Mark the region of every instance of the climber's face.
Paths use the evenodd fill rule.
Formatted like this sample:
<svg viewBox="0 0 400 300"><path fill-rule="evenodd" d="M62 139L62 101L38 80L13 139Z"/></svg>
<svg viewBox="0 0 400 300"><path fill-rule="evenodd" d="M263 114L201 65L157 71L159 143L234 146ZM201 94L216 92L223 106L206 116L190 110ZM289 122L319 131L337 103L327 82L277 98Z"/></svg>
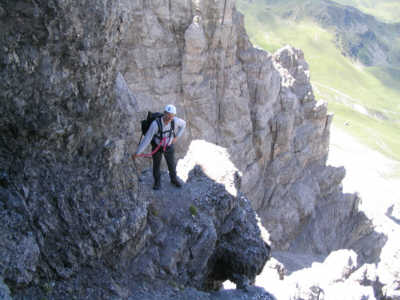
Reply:
<svg viewBox="0 0 400 300"><path fill-rule="evenodd" d="M165 112L164 113L164 120L167 124L168 123L173 120L173 119L175 115L171 113Z"/></svg>

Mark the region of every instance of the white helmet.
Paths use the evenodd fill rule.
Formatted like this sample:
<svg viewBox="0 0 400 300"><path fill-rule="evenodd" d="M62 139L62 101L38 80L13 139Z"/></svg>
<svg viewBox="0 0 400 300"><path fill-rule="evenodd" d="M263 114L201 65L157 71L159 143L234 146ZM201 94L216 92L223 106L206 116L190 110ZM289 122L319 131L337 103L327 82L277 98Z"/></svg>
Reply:
<svg viewBox="0 0 400 300"><path fill-rule="evenodd" d="M166 106L164 110L166 112L176 115L176 107L174 105L170 104Z"/></svg>

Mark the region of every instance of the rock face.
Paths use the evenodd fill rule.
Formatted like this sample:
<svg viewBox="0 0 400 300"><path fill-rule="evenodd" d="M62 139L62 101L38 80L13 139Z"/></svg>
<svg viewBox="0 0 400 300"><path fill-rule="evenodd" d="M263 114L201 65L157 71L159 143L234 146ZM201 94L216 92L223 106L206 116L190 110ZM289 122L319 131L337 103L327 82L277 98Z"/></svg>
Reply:
<svg viewBox="0 0 400 300"><path fill-rule="evenodd" d="M13 299L10 296L10 292L8 288L4 283L2 278L0 276L0 299L8 300Z"/></svg>
<svg viewBox="0 0 400 300"><path fill-rule="evenodd" d="M186 169L187 181L181 190L169 184L165 184L168 180L166 172L162 175L163 189L156 192L152 190L153 181L151 172L147 171L140 175L141 186L138 192L140 199L147 212L144 221L140 239L131 239L126 233L126 242L116 245L94 263L81 269L69 279L45 282L16 293L14 300L48 295L55 299L65 298L69 294L90 299L108 299L117 296L129 299L184 299L190 295L199 299L231 299L227 292L212 293L200 292L218 290L223 282L228 279L234 282L242 289L248 289L247 293L243 291L232 292L233 299L254 299L250 296L256 296L262 299L274 299L261 288L251 287L256 275L260 273L270 254L268 245L260 238L260 233L254 212L249 201L237 189L235 197L227 191L225 186L234 186L239 177L235 176L237 170L225 168L224 177L211 178L203 173L203 169L210 171L209 166L196 166L192 163L198 160L190 153L184 159L186 165L194 166L191 170ZM209 149L217 156L214 145L204 145ZM229 158L219 156L221 162ZM125 217L135 212L131 210Z"/></svg>
<svg viewBox="0 0 400 300"><path fill-rule="evenodd" d="M151 191L152 183L152 174L148 171L143 177L146 184L142 191L141 199L152 199L149 209L150 215L148 221L152 234L147 243L152 246L144 250L143 254L139 255L128 268L135 274L148 277L153 279L162 277L166 280L175 280L185 285L190 285L202 290L211 290L218 289L223 282L228 279L243 287L254 281L256 275L260 273L269 255L269 249L260 238L260 234L254 213L248 200L240 195L236 197L230 195L222 183L215 183L202 173L201 166L196 166L190 173L183 189L176 189L166 182L161 192L155 193ZM169 182L165 175L161 181Z"/></svg>
<svg viewBox="0 0 400 300"><path fill-rule="evenodd" d="M119 31L125 15L122 2L112 4L106 1L51 1L45 2L3 1L1 5L4 13L1 19L1 67L1 125L1 221L0 273L11 287L16 288L35 282L57 278L69 278L84 265L90 265L127 240L142 241L147 211L144 203L135 196L137 183L132 183L127 164L122 164L119 150L123 145L119 140L113 141L110 137L124 135L120 128L111 125L122 121L124 128L130 125L121 118L122 108L115 99L113 86L116 78Z"/></svg>
<svg viewBox="0 0 400 300"><path fill-rule="evenodd" d="M18 298L43 296L47 292L63 298L69 295L99 299L115 295L124 298L135 297L133 283L140 276L165 282L168 277L181 286L209 290L219 287L222 281L228 278L245 288L261 270L269 253L259 236L250 206L241 193L251 200L269 233L273 248L324 254L344 246L362 250L373 232L366 218L357 211L357 196L342 194L340 183L345 170L326 166L330 120L324 104L316 103L309 82L308 67L300 50L288 47L272 55L254 48L245 33L242 16L236 12L233 1L154 1L58 0L29 2L5 0L0 5L0 95L2 104L0 108L0 238L0 275ZM224 147L241 176L238 196L229 196L222 187L211 182L195 168L186 190L174 195L181 210L173 211L173 200L163 202L147 189L151 184L149 174L141 184L129 159L139 139L139 120L150 110L158 110L168 103L175 103L180 116L188 121L188 129L179 144L178 155L183 157L193 139L202 139ZM360 253L363 260L373 260L378 256L381 240L375 236L370 251ZM192 201L199 215L190 217L187 204ZM259 289L249 289L256 294L270 297ZM223 294L207 295L211 299L223 299Z"/></svg>
<svg viewBox="0 0 400 300"><path fill-rule="evenodd" d="M341 168L326 167L331 116L327 114L326 103L316 103L309 80L309 70L301 50L287 47L272 55L254 48L249 41L244 28L242 16L235 11L234 2L229 0L220 2L204 1L198 3L176 2L170 7L167 2L152 3L145 7L137 6L134 11L136 18L126 29L121 45L123 53L121 73L136 97L139 111L158 110L168 103L173 101L177 106L179 115L188 120L188 132L180 144L181 156L186 151L189 140L196 138L203 139L227 148L233 162L243 174L242 189L251 200L270 236L273 248L292 249L326 254L341 247L364 248L356 244L363 236L373 233L371 225L362 213L357 212L358 200L354 195L343 195L340 185L345 173ZM379 247L366 258L374 259L379 251ZM326 217L338 212L338 218ZM311 232L313 237L311 244L308 238Z"/></svg>

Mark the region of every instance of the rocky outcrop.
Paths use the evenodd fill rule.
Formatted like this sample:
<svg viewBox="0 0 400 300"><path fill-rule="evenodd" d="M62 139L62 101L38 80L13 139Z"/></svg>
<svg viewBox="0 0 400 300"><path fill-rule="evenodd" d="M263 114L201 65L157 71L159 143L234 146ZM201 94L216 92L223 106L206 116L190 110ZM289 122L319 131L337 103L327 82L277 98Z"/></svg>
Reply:
<svg viewBox="0 0 400 300"><path fill-rule="evenodd" d="M2 239L0 273L11 287L16 288L44 278L68 278L84 264L96 259L124 240L125 236L133 237L140 233L142 221L145 215L142 204L126 193L121 193L121 176L117 175L125 167L108 162L107 137L113 132L121 132L111 125L116 106L112 89L115 80L116 68L115 58L118 47L118 29L124 14L118 4L106 5L105 1L98 1L93 5L92 1L51 1L47 2L3 1L1 5L4 12L1 17L1 98L0 118L1 138L1 233ZM120 212L133 209L129 219Z"/></svg>
<svg viewBox="0 0 400 300"><path fill-rule="evenodd" d="M144 287L135 276L164 283L170 279L179 287L211 290L220 286L223 280L230 279L257 296L270 297L264 292L248 286L260 271L267 257L267 249L260 237L248 199L257 211L270 234L271 245L277 249L292 249L321 254L343 247L364 249L363 242L373 231L366 218L358 212L356 196L342 195L340 184L344 170L326 166L330 120L325 105L315 101L309 81L308 67L300 50L288 47L273 55L253 48L245 32L242 17L235 9L234 1L153 1L59 0L30 2L8 0L0 4L0 75L0 95L2 102L0 109L0 215L0 275L18 298L34 298L49 293L60 298L69 295L99 299L115 295L124 298L135 297L133 286ZM170 192L180 206L175 211L173 198L164 201L149 191L150 181L149 174L142 183L137 179L138 170L129 159L139 138L139 120L150 110L157 110L171 102L176 104L179 115L188 121L188 128L178 147L178 155L183 158L192 140L201 139L223 147L239 174L236 181L213 183L196 168L182 193ZM364 260L375 260L381 244L374 241L373 250L362 255ZM230 293L203 296L221 299ZM141 162L138 168L145 169L146 163ZM235 186L238 194L230 195ZM166 293L175 291L166 287Z"/></svg>
<svg viewBox="0 0 400 300"><path fill-rule="evenodd" d="M162 191L155 195L151 188L153 183L151 172L147 172L142 176L145 183L141 195L141 199L151 199L148 224L153 234L147 242L150 246L127 267L135 274L152 278L162 278L175 281L186 286L190 285L201 290L217 290L225 280L229 279L241 287L249 285L261 271L269 255L269 247L262 241L254 213L248 200L240 195L233 197L225 188L225 184L215 183L202 173L201 166L196 166L189 174L186 183L183 188L178 190L170 185L167 176L161 178L164 183Z"/></svg>
<svg viewBox="0 0 400 300"><path fill-rule="evenodd" d="M242 16L236 12L233 1L217 2L204 1L197 5L185 3L173 9L163 2L135 9L135 14L139 17L126 29L122 44L123 52L136 55L124 55L122 65L127 66L122 72L127 84L136 96L139 111L155 110L172 101L177 104L179 114L190 122L188 132L180 150L185 153L189 139L200 138L227 148L234 163L243 174L242 189L252 202L269 232L274 248L288 249L297 247L296 237L310 224L311 219L321 220L319 213L331 213L339 210L344 219L350 220L355 213L357 217L350 227L357 233L347 235L346 240L335 241L340 237L330 225L325 226L330 234L324 234L324 242L314 239L317 244L309 244L308 250L325 253L343 246L352 246L366 233L372 233L372 228L365 217L357 211L358 200L353 196L346 196L345 206L337 207L344 197L340 186L345 170L325 167L328 150L331 117L327 113L326 105L315 101L310 83L308 66L301 51L290 47L282 49L273 55L254 48L249 41L244 28ZM315 223L308 233L321 225ZM322 201L332 204L322 206Z"/></svg>
<svg viewBox="0 0 400 300"><path fill-rule="evenodd" d="M182 162L184 165L179 174L188 178L182 189L178 189L168 183L168 176L165 172L161 178L164 183L162 191L152 191L153 180L151 171L147 171L140 175L140 187L138 197L145 211L143 219L136 217L136 209L126 210L122 217L131 219L136 228L141 228L137 237L121 232L125 239L85 266L80 266L74 274L60 281L51 276L44 282L14 293L14 299L35 298L49 296L55 299L65 298L68 294L90 299L106 299L117 296L127 299L184 299L189 295L203 299L231 299L228 292L213 293L199 292L218 290L224 281L229 279L237 284L240 289L248 289L248 293L242 291L230 292L233 298L257 296L261 299L273 299L264 289L252 287L256 275L260 273L270 254L268 245L262 240L254 212L249 201L236 188L239 178L233 164L226 162L223 176L210 177L203 172L216 173L209 164L197 165L199 152L191 151ZM230 159L212 145L202 144L202 148L212 152L221 163ZM59 249L59 255L68 255L67 251ZM77 234L77 243L84 243ZM236 196L230 194L234 189ZM228 191L227 186L233 188Z"/></svg>

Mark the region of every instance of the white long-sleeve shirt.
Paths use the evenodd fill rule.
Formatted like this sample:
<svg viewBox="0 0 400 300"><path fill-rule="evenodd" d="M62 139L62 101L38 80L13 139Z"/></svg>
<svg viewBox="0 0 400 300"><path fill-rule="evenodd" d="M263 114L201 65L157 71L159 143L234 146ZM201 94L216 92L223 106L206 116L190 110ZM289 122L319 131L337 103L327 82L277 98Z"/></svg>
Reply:
<svg viewBox="0 0 400 300"><path fill-rule="evenodd" d="M144 150L150 143L153 138L157 134L159 130L157 120L154 120L151 124L146 134L139 145L136 154L141 154ZM174 120L174 127L175 137L178 138L182 135L186 126L186 122L182 119L175 116L173 120ZM167 137L167 146L171 145L174 135L169 133L171 126L172 121L165 125L162 117L161 120L162 138ZM159 144L160 140L157 136L154 139L157 144Z"/></svg>

